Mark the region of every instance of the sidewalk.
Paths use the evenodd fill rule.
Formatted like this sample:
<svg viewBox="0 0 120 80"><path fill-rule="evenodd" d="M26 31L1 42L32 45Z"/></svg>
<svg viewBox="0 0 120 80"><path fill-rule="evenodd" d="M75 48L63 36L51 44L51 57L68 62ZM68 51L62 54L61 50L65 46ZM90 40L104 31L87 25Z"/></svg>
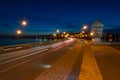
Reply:
<svg viewBox="0 0 120 80"><path fill-rule="evenodd" d="M99 69L95 58L93 54L92 50L88 44L87 43L88 42L84 42L87 44L85 44L84 49L83 59L81 68L79 78L79 80L102 80L102 77Z"/></svg>
<svg viewBox="0 0 120 80"><path fill-rule="evenodd" d="M116 44L120 44L120 42L95 42L89 41L89 44L94 45L107 45Z"/></svg>

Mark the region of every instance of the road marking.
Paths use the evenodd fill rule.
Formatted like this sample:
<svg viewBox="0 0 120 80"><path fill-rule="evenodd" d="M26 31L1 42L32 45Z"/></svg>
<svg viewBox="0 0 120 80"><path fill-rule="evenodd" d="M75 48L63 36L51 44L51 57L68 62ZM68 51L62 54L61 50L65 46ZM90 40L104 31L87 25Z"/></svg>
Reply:
<svg viewBox="0 0 120 80"><path fill-rule="evenodd" d="M83 50L85 51L83 54L83 59L80 72L79 79L80 80L103 80L102 77L102 76L99 69L95 58L90 47L88 46L83 47L87 49Z"/></svg>
<svg viewBox="0 0 120 80"><path fill-rule="evenodd" d="M8 63L14 61L21 59L26 57L31 56L44 51L49 50L47 49L43 49L43 50L33 53L31 53L31 54L20 57L7 61L6 61L2 63L0 63L0 65Z"/></svg>

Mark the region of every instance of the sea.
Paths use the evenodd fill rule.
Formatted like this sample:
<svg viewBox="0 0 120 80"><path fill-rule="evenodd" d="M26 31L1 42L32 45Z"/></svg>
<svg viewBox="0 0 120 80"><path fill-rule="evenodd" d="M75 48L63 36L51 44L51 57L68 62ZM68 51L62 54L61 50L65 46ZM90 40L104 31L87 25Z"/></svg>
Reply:
<svg viewBox="0 0 120 80"><path fill-rule="evenodd" d="M0 46L8 46L12 45L25 44L29 43L42 42L40 43L44 42L48 42L53 40L47 39L16 39L10 38L6 38L4 39L0 39Z"/></svg>

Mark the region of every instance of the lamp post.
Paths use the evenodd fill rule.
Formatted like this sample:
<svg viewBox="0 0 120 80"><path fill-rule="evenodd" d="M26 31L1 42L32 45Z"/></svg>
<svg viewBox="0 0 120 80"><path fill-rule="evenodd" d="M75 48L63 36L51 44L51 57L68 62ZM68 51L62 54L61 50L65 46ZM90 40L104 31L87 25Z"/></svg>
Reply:
<svg viewBox="0 0 120 80"><path fill-rule="evenodd" d="M63 33L62 35L61 33L61 37L64 37Z"/></svg>
<svg viewBox="0 0 120 80"><path fill-rule="evenodd" d="M82 31L82 33L85 33L85 31Z"/></svg>
<svg viewBox="0 0 120 80"><path fill-rule="evenodd" d="M27 25L27 21L26 20L22 20L21 22L21 26L26 26Z"/></svg>
<svg viewBox="0 0 120 80"><path fill-rule="evenodd" d="M54 32L53 36L56 37L56 34Z"/></svg>
<svg viewBox="0 0 120 80"><path fill-rule="evenodd" d="M66 32L63 32L63 34L66 34Z"/></svg>
<svg viewBox="0 0 120 80"><path fill-rule="evenodd" d="M60 32L58 28L56 31L58 34Z"/></svg>
<svg viewBox="0 0 120 80"><path fill-rule="evenodd" d="M17 30L16 33L19 34L19 35L23 33L22 30L23 32L23 27L21 26L26 26L27 25L27 21L25 20L21 20L20 23L20 29Z"/></svg>
<svg viewBox="0 0 120 80"><path fill-rule="evenodd" d="M86 33L85 33L88 27L89 26L85 24L82 28L83 39L84 38L88 39L87 38L86 34L87 35Z"/></svg>
<svg viewBox="0 0 120 80"><path fill-rule="evenodd" d="M91 40L93 41L94 32L90 32Z"/></svg>
<svg viewBox="0 0 120 80"><path fill-rule="evenodd" d="M94 34L94 32L92 32L91 31L90 36L93 36Z"/></svg>
<svg viewBox="0 0 120 80"><path fill-rule="evenodd" d="M19 35L19 36L21 40L20 39L21 43L23 43L23 41L22 37L20 37L23 32L23 27L21 26L26 26L27 25L27 21L25 20L23 20L19 22L20 26L19 27L16 31L16 34Z"/></svg>
<svg viewBox="0 0 120 80"><path fill-rule="evenodd" d="M83 30L86 30L88 26L86 24L84 27L83 25Z"/></svg>
<svg viewBox="0 0 120 80"><path fill-rule="evenodd" d="M22 34L22 30L19 29L15 32L19 35Z"/></svg>

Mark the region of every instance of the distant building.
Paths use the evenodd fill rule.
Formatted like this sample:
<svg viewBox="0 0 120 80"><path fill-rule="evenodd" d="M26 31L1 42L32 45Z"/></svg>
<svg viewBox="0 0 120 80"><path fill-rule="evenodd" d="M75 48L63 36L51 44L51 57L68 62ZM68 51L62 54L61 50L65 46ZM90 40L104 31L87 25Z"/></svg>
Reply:
<svg viewBox="0 0 120 80"><path fill-rule="evenodd" d="M96 22L95 20L91 26L91 32L93 32L92 39L92 41L96 41L94 42L99 41L101 41L103 30L104 25L98 20L96 20Z"/></svg>
<svg viewBox="0 0 120 80"><path fill-rule="evenodd" d="M119 35L118 34L108 33L103 33L102 41L112 41L113 42L120 41L119 39Z"/></svg>

